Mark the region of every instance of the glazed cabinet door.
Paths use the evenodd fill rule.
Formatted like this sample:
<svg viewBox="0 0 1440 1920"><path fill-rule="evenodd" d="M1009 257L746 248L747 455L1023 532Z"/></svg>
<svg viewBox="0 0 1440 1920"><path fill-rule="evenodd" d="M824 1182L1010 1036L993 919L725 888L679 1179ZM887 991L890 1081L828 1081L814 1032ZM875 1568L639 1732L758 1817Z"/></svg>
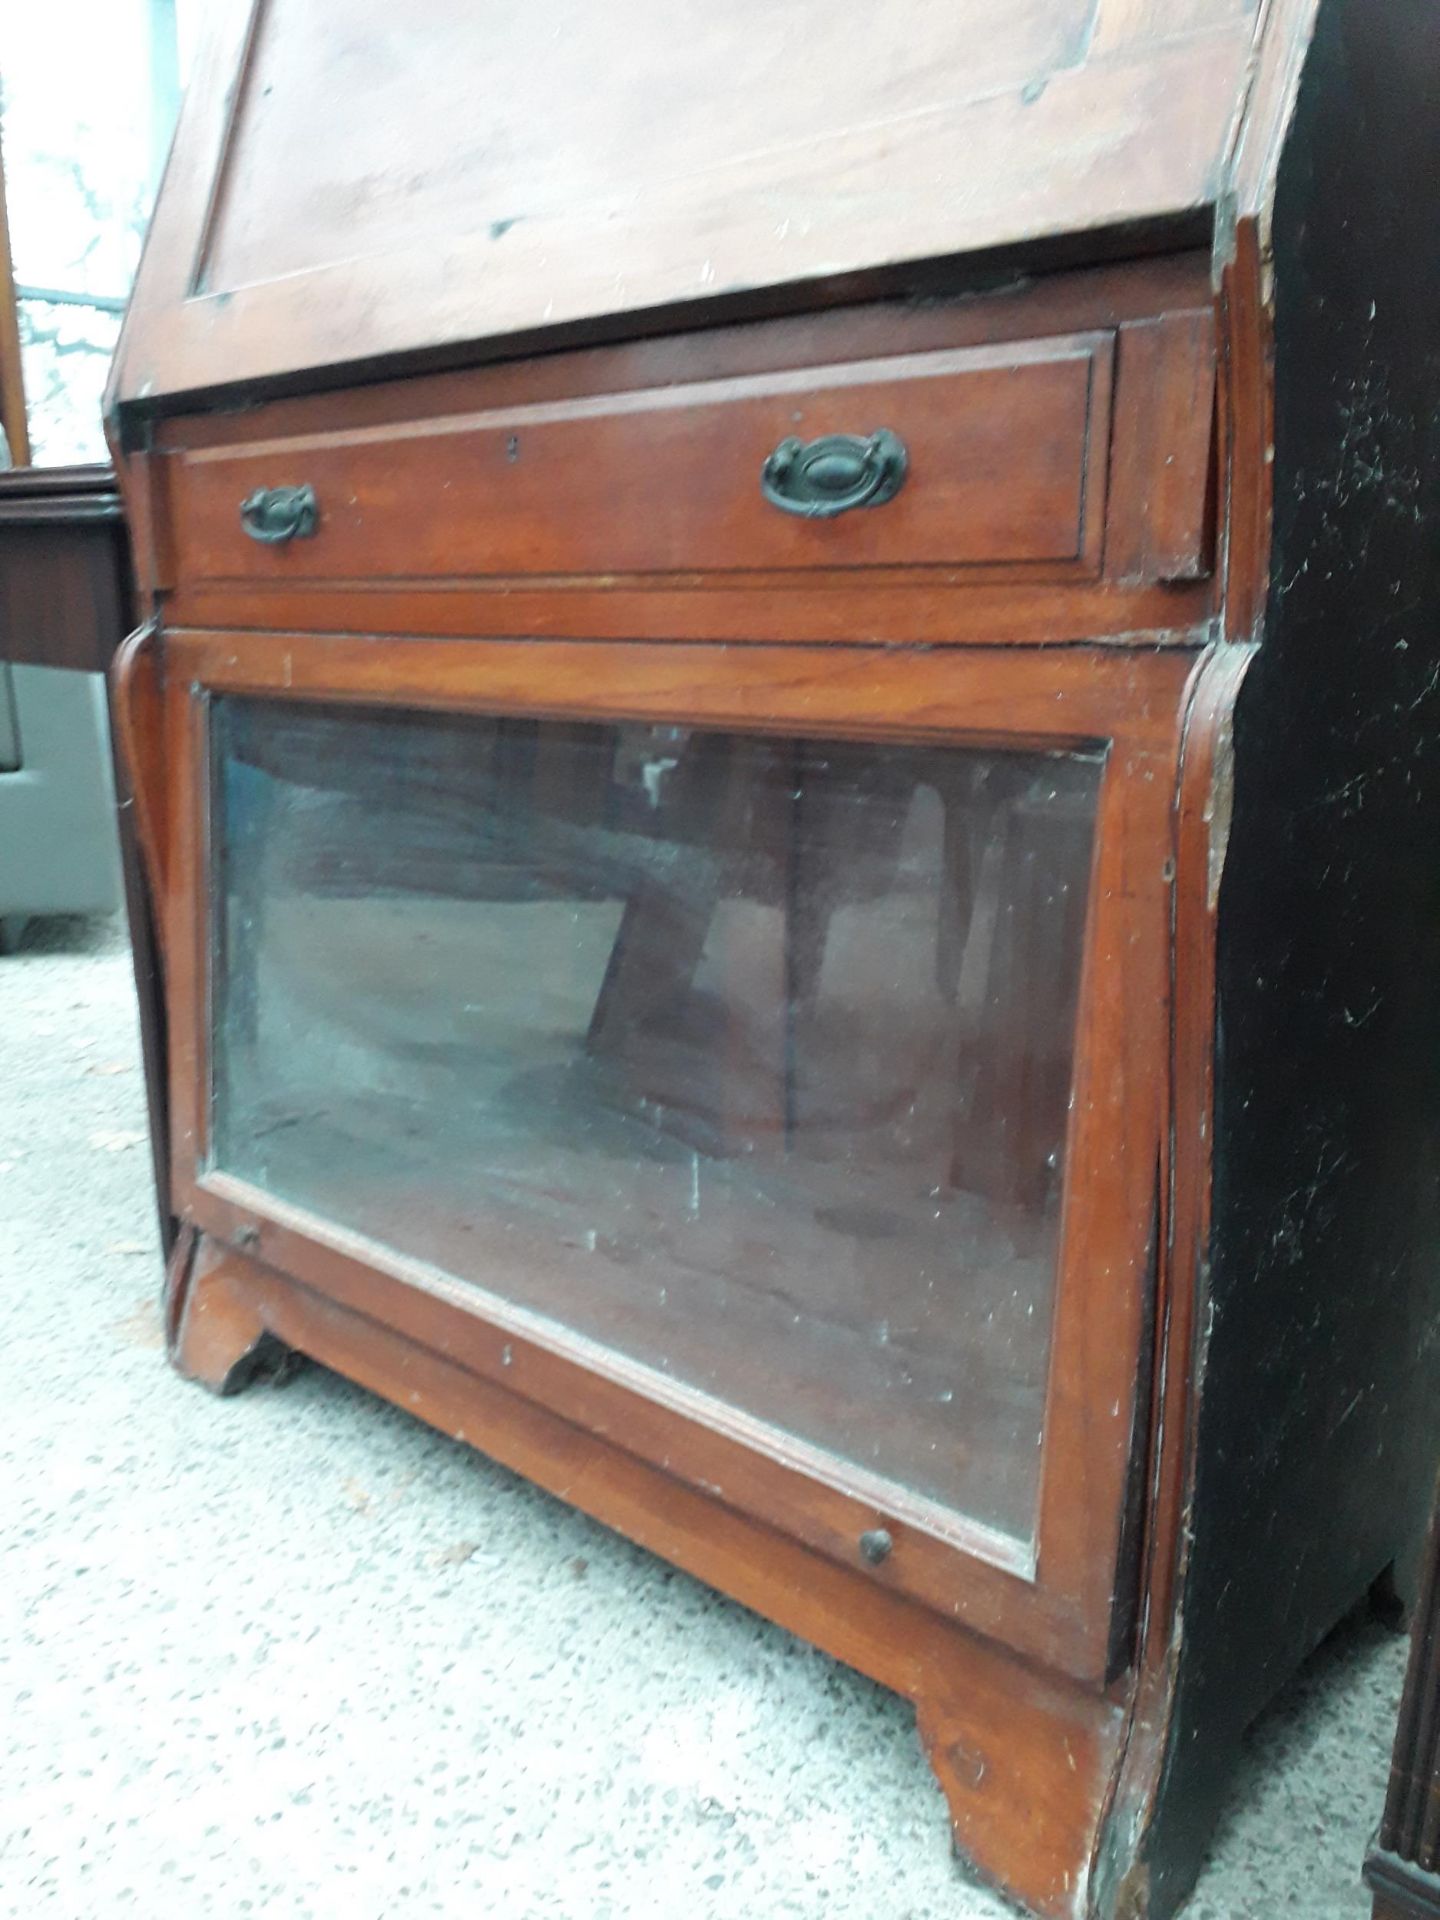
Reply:
<svg viewBox="0 0 1440 1920"><path fill-rule="evenodd" d="M1168 811L1182 663L939 662L779 663L753 648L742 675L714 676L713 649L677 679L679 649L448 646L438 688L412 643L180 637L171 643L174 725L193 807L175 913L191 973L177 1180L203 1224L225 1237L241 1215L289 1233L281 1261L323 1285L337 1255L392 1280L388 1312L438 1296L492 1336L487 1360L514 1386L738 1505L978 1625L1099 1678L1123 1595L1127 1491L1148 1420L1147 1300L1154 1274L1166 1059ZM1006 676L1007 733L983 722L984 672ZM390 686L364 685L383 654Z"/></svg>

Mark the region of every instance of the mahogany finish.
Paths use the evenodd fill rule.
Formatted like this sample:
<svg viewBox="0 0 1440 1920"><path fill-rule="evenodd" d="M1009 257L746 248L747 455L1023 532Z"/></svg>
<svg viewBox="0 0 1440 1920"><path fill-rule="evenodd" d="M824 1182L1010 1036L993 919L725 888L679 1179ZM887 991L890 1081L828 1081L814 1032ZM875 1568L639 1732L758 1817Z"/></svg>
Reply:
<svg viewBox="0 0 1440 1920"><path fill-rule="evenodd" d="M177 625L283 627L288 596L304 593L308 629L641 638L1033 642L1134 633L1147 643L1196 640L1212 609L1215 322L1202 263L1186 258L1142 276L1113 270L1063 276L1044 287L936 308L874 307L370 386L306 403L285 400L158 424L152 485L165 497L166 547L158 556ZM904 430L911 477L886 509L809 522L782 515L762 499L757 479L765 457L786 434L813 437L857 420ZM257 486L314 485L320 513L315 535L273 548L246 537L235 506ZM503 517L485 489L503 475ZM1017 595L1016 583L1065 590Z"/></svg>
<svg viewBox="0 0 1440 1920"><path fill-rule="evenodd" d="M1048 0L879 11L857 35L819 12L628 5L597 22L560 0L475 23L461 9L265 0L222 9L193 86L116 365L111 415L150 619L118 661L115 698L163 954L171 1356L216 1391L305 1352L476 1445L909 1697L970 1861L1037 1914L1163 1920L1189 1891L1245 1724L1345 1607L1412 1552L1435 1434L1433 1361L1405 1333L1440 1302L1421 1160L1440 1114L1433 1013L1378 928L1440 928L1417 855L1435 756L1404 715L1425 706L1440 466L1417 425L1433 408L1422 329L1440 273L1401 217L1397 183L1430 176L1436 51L1411 0L1376 17L1356 0ZM899 490L825 518L790 514L761 491L776 445L845 436L827 484L874 490L862 450L883 430L905 446ZM1352 82L1391 100L1363 157L1344 119ZM937 1431L956 1457L908 1480L895 1461ZM937 1395L925 1369L953 1347L979 1373ZM627 1230L581 1211L598 1166Z"/></svg>
<svg viewBox="0 0 1440 1920"><path fill-rule="evenodd" d="M685 573L1050 566L1093 575L1105 529L1104 495L1113 349L1108 337L1090 335L951 352L905 353L818 367L485 408L483 379L476 389L477 410L425 422L270 438L263 408L251 416L252 441L180 453L171 472L177 571L199 582L538 575L603 577ZM754 481L780 441L846 432L855 422L884 424L906 444L910 473L889 510L810 520L775 511ZM233 504L259 486L313 485L321 508L317 533L277 552L245 536Z"/></svg>
<svg viewBox="0 0 1440 1920"><path fill-rule="evenodd" d="M265 1216L283 1217L273 1201L204 1166L208 1158L204 931L193 910L206 885L198 830L206 805L204 719L189 689L327 697L486 713L607 715L779 729L802 723L831 737L944 739L1054 747L1112 736L1110 769L1098 836L1089 966L1097 974L1095 1022L1076 1072L1076 1107L1086 1117L1073 1142L1067 1248L1055 1324L1038 1576L1030 1556L946 1517L915 1509L913 1533L888 1518L897 1546L879 1573L948 1612L991 1628L1062 1668L1103 1679L1109 1658L1111 1600L1136 1414L1135 1356L1155 1235L1154 1169L1160 1150L1160 1090L1151 1065L1164 1046L1168 815L1181 697L1193 663L1183 655L1066 654L1056 665L1019 657L1005 671L965 653L912 661L749 650L735 663L709 649L547 647L542 680L527 646L323 641L297 636L180 634L171 636L168 727L176 802L160 857L175 915L168 928L173 1188L180 1212L230 1239L245 1230L258 1254L271 1244ZM566 1343L553 1358L522 1345L527 1329L494 1300L487 1314L485 1371L508 1352L506 1377L572 1417L588 1398L597 1429L624 1428L630 1445L774 1521L781 1513L802 1538L853 1565L858 1536L884 1516L846 1496L819 1496L804 1465L750 1460L696 1423L691 1470L679 1464L673 1417L655 1418L636 1389L657 1397L659 1384L613 1366L615 1390L588 1375L596 1354ZM422 1281L413 1262L387 1260L354 1238L334 1239L286 1213L292 1236L277 1264L305 1279L324 1268L328 1290L364 1279L363 1264L402 1281L384 1318L412 1331ZM452 1356L476 1336L453 1326L434 1340ZM1111 1266L1113 1283L1096 1298L1088 1278L1101 1261ZM667 1392L672 1411L696 1412L693 1400ZM954 1548L976 1556L958 1583Z"/></svg>
<svg viewBox="0 0 1440 1920"><path fill-rule="evenodd" d="M351 0L340 29L323 0L224 0L194 81L139 282L117 376L123 393L174 400L195 389L299 375L386 355L457 355L481 335L506 349L564 330L633 334L637 321L705 320L718 301L737 312L846 296L855 277L990 249L1065 243L1123 224L1193 237L1216 193L1256 37L1255 0L976 0L942 11L904 0L870 16L840 15L812 0L779 14L761 0L731 6L631 4L619 19L564 0L507 5L488 16L482 48L463 9L428 0L397 39L393 11L376 0ZM313 85L340 58L344 84Z"/></svg>

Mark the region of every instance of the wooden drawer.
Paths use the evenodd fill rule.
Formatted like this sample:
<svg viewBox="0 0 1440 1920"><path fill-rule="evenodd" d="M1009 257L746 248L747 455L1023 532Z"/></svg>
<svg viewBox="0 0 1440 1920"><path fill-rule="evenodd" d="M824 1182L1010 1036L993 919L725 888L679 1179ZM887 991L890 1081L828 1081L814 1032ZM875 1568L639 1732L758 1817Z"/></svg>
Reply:
<svg viewBox="0 0 1440 1920"><path fill-rule="evenodd" d="M1067 576L1094 577L1102 555L1115 336L1101 331L860 360L494 406L424 419L270 436L264 408L252 417L255 437L181 450L170 473L175 562L179 580L257 583L485 576L602 577L868 569L1061 569ZM842 434L862 440L883 428L904 444L905 476L893 498L819 519L784 510L762 496L761 468L780 443ZM313 487L319 515L312 534L270 546L246 534L240 507L257 489Z"/></svg>

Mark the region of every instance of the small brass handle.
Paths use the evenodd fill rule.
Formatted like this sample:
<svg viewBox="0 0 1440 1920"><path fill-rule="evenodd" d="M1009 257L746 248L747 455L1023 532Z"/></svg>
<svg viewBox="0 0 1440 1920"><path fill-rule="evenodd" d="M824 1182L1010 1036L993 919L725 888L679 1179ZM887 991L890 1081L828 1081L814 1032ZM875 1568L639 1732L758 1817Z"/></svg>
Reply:
<svg viewBox="0 0 1440 1920"><path fill-rule="evenodd" d="M292 539L313 537L317 529L319 516L317 497L311 485L257 489L241 503L240 512L243 527L250 537L264 544L284 544Z"/></svg>
<svg viewBox="0 0 1440 1920"><path fill-rule="evenodd" d="M786 512L808 518L830 518L856 508L880 506L894 497L905 480L908 461L905 445L893 432L882 428L866 438L849 435L826 435L807 444L793 437L780 442L762 466L761 487L766 501Z"/></svg>

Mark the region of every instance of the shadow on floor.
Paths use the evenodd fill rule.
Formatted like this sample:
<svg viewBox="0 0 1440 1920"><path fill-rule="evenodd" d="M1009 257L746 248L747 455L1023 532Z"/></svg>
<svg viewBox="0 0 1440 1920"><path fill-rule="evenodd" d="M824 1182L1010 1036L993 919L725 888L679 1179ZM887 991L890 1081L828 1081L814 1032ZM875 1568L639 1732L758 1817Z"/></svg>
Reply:
<svg viewBox="0 0 1440 1920"><path fill-rule="evenodd" d="M0 916L0 958L40 954L82 956L110 953L124 946L127 938L123 914L86 914L30 916L12 914Z"/></svg>
<svg viewBox="0 0 1440 1920"><path fill-rule="evenodd" d="M1366 1844L1379 1819L1409 1639L1362 1603L1332 1631L1249 1731L1209 1852L1209 1863L1185 1920L1266 1920L1279 1910L1360 1919L1370 1908L1360 1877Z"/></svg>

